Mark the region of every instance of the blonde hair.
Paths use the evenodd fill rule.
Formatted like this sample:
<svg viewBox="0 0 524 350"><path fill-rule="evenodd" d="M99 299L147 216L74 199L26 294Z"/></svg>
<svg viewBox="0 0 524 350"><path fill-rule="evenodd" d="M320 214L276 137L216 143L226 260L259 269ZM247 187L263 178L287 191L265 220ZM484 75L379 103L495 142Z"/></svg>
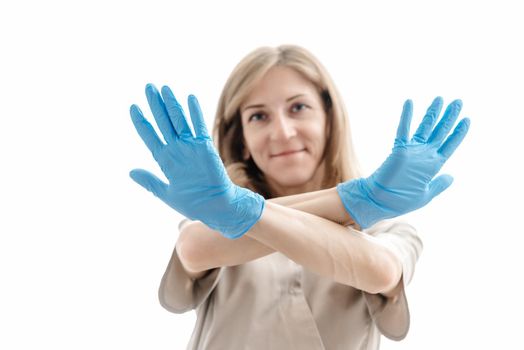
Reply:
<svg viewBox="0 0 524 350"><path fill-rule="evenodd" d="M294 69L315 85L322 99L326 113L326 129L327 133L325 149L323 158L326 167L323 181L321 187L323 189L332 187L341 182L358 177L360 173L356 156L353 149L349 123L343 102L331 78L321 63L309 52L303 48L293 45L284 45L276 47L261 47L253 51L240 61L234 69L226 82L219 100L213 128L213 139L230 177L235 184L248 188L262 195L266 198L273 198L263 174L251 158L244 160L243 156L245 147L240 112L240 107L252 90L255 84L274 66L284 66Z"/></svg>

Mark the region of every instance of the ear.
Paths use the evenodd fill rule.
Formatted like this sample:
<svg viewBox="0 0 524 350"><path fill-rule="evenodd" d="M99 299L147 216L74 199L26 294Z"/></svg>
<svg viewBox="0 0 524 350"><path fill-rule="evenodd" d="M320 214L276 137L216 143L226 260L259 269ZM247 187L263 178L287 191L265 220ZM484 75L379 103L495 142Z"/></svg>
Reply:
<svg viewBox="0 0 524 350"><path fill-rule="evenodd" d="M250 153L248 149L246 149L248 148L244 146L243 149L243 160L248 160L250 157Z"/></svg>
<svg viewBox="0 0 524 350"><path fill-rule="evenodd" d="M331 139L333 126L333 120L332 113L326 113L325 135L327 141Z"/></svg>
<svg viewBox="0 0 524 350"><path fill-rule="evenodd" d="M243 148L242 152L242 156L243 160L247 160L251 157L250 152L247 146L245 145L247 144L245 139L243 135L242 137L242 148Z"/></svg>

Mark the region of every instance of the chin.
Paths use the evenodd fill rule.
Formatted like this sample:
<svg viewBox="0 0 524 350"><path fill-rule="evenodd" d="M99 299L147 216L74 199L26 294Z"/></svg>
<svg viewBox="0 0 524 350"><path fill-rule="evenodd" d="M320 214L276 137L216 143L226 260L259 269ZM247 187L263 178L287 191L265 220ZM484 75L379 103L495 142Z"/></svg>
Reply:
<svg viewBox="0 0 524 350"><path fill-rule="evenodd" d="M311 180L312 176L313 175L302 172L283 172L285 173L280 173L276 176L272 176L273 180L279 184L283 186L293 187L298 186L304 185L306 183Z"/></svg>

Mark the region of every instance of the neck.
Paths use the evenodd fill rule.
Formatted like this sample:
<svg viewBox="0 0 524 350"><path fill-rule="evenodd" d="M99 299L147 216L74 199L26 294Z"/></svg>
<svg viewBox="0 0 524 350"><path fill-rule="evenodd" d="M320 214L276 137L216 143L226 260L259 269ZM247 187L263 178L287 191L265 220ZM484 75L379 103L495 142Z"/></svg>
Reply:
<svg viewBox="0 0 524 350"><path fill-rule="evenodd" d="M325 170L325 164L323 161L318 167L315 173L311 179L305 183L295 186L282 186L278 184L272 182L268 180L270 190L274 198L279 197L288 196L297 194L310 192L317 191L322 189L322 182L324 178Z"/></svg>

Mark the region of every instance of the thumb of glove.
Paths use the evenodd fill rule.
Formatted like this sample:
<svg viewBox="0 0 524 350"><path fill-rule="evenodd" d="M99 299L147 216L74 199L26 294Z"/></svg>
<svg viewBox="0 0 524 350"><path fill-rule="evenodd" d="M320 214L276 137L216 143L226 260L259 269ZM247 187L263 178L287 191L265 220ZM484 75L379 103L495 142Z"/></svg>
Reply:
<svg viewBox="0 0 524 350"><path fill-rule="evenodd" d="M451 185L453 181L453 177L450 175L445 174L439 176L432 181L429 185L429 189L428 191L426 204L430 201L445 190Z"/></svg>
<svg viewBox="0 0 524 350"><path fill-rule="evenodd" d="M167 184L166 184L153 174L145 170L141 169L132 169L129 174L132 179L141 186L161 199L165 197L165 193L167 189Z"/></svg>

